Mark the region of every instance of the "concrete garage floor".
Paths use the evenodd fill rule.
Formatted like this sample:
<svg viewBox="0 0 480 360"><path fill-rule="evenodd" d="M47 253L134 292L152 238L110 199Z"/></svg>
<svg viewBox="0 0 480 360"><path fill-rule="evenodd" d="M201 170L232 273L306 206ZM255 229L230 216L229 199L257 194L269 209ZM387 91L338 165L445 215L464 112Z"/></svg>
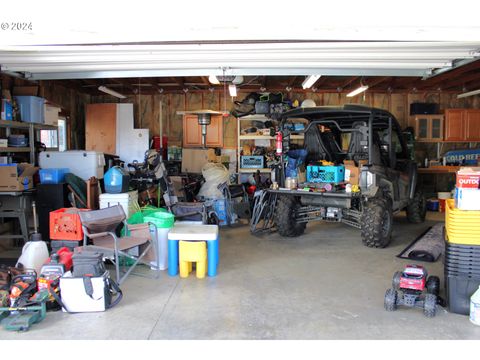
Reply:
<svg viewBox="0 0 480 360"><path fill-rule="evenodd" d="M252 237L247 226L221 230L221 258L217 277L199 280L191 276L187 279L171 278L164 271L156 281L133 275L123 284L124 298L117 307L103 313L65 314L60 312L48 313L46 319L26 333L14 333L0 329L0 339L315 339L480 339L480 328L470 323L467 316L451 314L441 308L436 318L426 319L420 309L401 309L391 314L382 309L385 290L390 286L393 273L408 262L394 257L435 220L441 220L441 214L429 214L429 219L425 224L409 225L403 215L396 216L393 242L387 249L372 249L362 246L358 230L339 224L311 224L303 237L287 239L274 234ZM443 281L442 261L426 265L430 273L439 275Z"/></svg>

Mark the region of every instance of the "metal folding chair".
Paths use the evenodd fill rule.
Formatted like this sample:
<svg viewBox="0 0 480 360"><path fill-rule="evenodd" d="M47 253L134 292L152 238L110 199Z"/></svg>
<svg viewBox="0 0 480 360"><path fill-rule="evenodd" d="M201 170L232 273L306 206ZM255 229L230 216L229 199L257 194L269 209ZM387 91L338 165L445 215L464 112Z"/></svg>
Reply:
<svg viewBox="0 0 480 360"><path fill-rule="evenodd" d="M104 256L111 259L115 266L117 283L121 284L132 271L138 263L144 263L151 266L150 262L146 260L146 255L151 253L150 250L153 249L155 262L158 266L158 252L156 246L156 241L152 241L149 230L149 224L131 225L127 224L125 214L122 206L118 205L98 210L86 211L79 213L84 234L84 242L83 246L96 251L103 252ZM116 231L123 222L126 232L133 227L137 229L141 226L147 227L143 236L126 236L118 237ZM131 259L135 262L127 267L129 269L121 273L121 257ZM138 246L138 255L133 255L133 249ZM88 245L88 239L92 239L93 245Z"/></svg>

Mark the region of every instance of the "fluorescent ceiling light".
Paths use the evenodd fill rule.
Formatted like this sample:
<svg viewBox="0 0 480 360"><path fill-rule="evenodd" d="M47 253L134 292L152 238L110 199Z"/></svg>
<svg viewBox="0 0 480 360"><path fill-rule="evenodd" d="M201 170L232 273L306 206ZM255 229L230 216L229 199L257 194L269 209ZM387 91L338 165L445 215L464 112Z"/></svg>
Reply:
<svg viewBox="0 0 480 360"><path fill-rule="evenodd" d="M231 97L236 97L237 95L237 90L236 85L231 84L230 86L229 84L229 92Z"/></svg>
<svg viewBox="0 0 480 360"><path fill-rule="evenodd" d="M302 85L303 89L307 89L311 87L321 76L322 75L310 75L303 81Z"/></svg>
<svg viewBox="0 0 480 360"><path fill-rule="evenodd" d="M221 83L219 82L218 78L214 75L210 75L209 78L208 77L210 83L213 84L217 85Z"/></svg>
<svg viewBox="0 0 480 360"><path fill-rule="evenodd" d="M476 90L475 90L468 92L467 92L457 95L457 99L458 99L471 96L475 95L480 94L480 89Z"/></svg>
<svg viewBox="0 0 480 360"><path fill-rule="evenodd" d="M121 99L125 99L126 97L126 96L119 93L115 91L104 86L100 86L99 85L98 90L116 97Z"/></svg>
<svg viewBox="0 0 480 360"><path fill-rule="evenodd" d="M348 97L353 97L365 91L369 88L367 85L363 85L358 88L354 90L346 95Z"/></svg>

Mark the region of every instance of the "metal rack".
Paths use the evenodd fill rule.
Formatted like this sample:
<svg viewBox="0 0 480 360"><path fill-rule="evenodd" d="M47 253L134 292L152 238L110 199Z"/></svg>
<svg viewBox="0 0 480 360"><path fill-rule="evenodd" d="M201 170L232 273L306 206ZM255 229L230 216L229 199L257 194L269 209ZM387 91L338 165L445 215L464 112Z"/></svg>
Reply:
<svg viewBox="0 0 480 360"><path fill-rule="evenodd" d="M250 115L246 116L237 118L237 156L238 174L252 174L258 171L261 173L266 175L271 173L272 169L268 168L240 168L241 160L241 153L243 146L243 141L256 140L268 140L273 141L277 138L275 136L259 135L241 135L242 126L241 125L242 121L260 121L264 122L272 119L270 119L263 115ZM297 135L290 135L290 140L304 140L304 134Z"/></svg>
<svg viewBox="0 0 480 360"><path fill-rule="evenodd" d="M6 138L11 134L11 129L22 129L28 131L28 139L29 147L0 147L0 153L25 153L30 152L30 163L35 164L35 139L40 137L40 130L53 130L57 131L57 140L58 138L58 127L54 125L50 125L34 123L12 121L4 120L0 120L0 128L6 128ZM48 148L48 150L58 150L58 148Z"/></svg>

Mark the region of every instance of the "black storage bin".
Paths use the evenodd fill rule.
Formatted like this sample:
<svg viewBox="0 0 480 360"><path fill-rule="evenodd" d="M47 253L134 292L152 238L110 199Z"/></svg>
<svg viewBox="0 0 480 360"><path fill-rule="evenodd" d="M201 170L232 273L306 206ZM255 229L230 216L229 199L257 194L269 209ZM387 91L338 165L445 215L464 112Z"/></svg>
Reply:
<svg viewBox="0 0 480 360"><path fill-rule="evenodd" d="M38 231L42 234L42 238L44 241L48 241L50 236L49 225L49 212L63 208L70 207L70 204L68 200L68 188L66 183L62 183L58 184L37 184L36 207L38 213L39 227Z"/></svg>
<svg viewBox="0 0 480 360"><path fill-rule="evenodd" d="M52 240L50 243L51 250L51 254L57 252L60 248L65 247L66 247L71 251L73 252L75 248L76 248L83 245L83 241L62 240Z"/></svg>
<svg viewBox="0 0 480 360"><path fill-rule="evenodd" d="M445 283L447 298L448 310L453 313L469 315L470 309L470 298L480 285L480 276L474 277L448 275L446 272L445 277Z"/></svg>

